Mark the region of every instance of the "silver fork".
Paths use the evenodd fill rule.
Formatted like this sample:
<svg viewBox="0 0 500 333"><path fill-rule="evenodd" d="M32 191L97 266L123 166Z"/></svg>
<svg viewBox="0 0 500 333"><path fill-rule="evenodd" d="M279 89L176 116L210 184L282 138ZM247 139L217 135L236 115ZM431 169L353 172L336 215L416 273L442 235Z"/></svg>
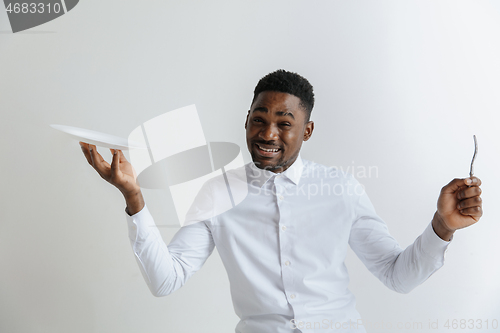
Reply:
<svg viewBox="0 0 500 333"><path fill-rule="evenodd" d="M474 164L478 150L478 146L476 137L477 136L473 135L475 149L474 150L474 154L471 162L470 169L470 176L471 178L474 174Z"/></svg>

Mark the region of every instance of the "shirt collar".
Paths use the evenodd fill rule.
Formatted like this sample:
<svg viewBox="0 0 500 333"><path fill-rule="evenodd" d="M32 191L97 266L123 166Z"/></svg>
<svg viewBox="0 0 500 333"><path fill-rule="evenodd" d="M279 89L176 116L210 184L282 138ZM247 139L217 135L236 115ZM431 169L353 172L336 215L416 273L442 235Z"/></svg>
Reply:
<svg viewBox="0 0 500 333"><path fill-rule="evenodd" d="M288 169L283 172L279 173L275 173L268 170L261 169L257 167L253 161L249 163L251 179L250 180L254 186L255 185L261 188L268 181L275 176L282 176L289 179L296 185L298 185L302 174L303 168L303 162L299 152L299 154L296 159Z"/></svg>

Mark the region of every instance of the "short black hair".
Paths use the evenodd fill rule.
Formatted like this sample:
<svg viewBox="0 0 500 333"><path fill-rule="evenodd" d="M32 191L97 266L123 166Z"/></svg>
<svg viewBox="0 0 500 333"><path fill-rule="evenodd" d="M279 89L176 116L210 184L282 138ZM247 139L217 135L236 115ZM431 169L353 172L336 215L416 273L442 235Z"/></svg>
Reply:
<svg viewBox="0 0 500 333"><path fill-rule="evenodd" d="M272 72L261 78L254 90L254 96L252 101L252 105L260 93L266 91L274 91L286 93L296 96L301 100L300 104L306 112L306 122L309 121L312 110L314 106L314 97L313 88L308 80L296 73L286 71L280 68L279 70Z"/></svg>

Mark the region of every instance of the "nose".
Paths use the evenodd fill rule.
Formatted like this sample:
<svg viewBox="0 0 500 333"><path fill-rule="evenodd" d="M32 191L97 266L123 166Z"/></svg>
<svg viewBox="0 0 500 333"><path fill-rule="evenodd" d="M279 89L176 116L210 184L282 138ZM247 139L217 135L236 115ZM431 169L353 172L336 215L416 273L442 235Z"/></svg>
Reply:
<svg viewBox="0 0 500 333"><path fill-rule="evenodd" d="M278 130L275 125L269 124L271 125L264 126L260 132L259 135L260 138L265 141L273 141L278 139Z"/></svg>

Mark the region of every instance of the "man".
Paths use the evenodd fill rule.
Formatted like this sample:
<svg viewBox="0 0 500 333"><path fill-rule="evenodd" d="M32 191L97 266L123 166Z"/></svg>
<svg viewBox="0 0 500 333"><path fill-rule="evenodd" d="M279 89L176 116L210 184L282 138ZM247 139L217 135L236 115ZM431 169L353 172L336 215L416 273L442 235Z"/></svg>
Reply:
<svg viewBox="0 0 500 333"><path fill-rule="evenodd" d="M241 319L235 332L320 332L327 328L345 332L365 332L355 307L355 299L348 289L348 275L344 262L348 244L371 272L390 288L398 292L407 293L425 280L443 265L445 250L455 231L477 222L482 214L480 180L476 177L453 180L442 189L432 221L414 243L403 251L389 233L385 224L377 215L367 196L352 175L300 158L300 146L311 137L314 129L310 116L314 103L313 88L306 79L294 73L278 70L261 79L255 89L254 96L245 124L247 143L253 162L227 175L237 178L243 170L249 194L233 208L219 214L213 214L181 228L167 247L156 228L147 227L155 224L145 204L131 166L120 151L114 150L112 165L107 164L92 145L81 143L86 158L103 178L118 188L124 194L131 243L140 268L152 293L157 296L166 295L181 287L203 264L216 246L228 273L235 312ZM221 195L220 177L207 182L192 206L191 213L200 211L204 204Z"/></svg>

